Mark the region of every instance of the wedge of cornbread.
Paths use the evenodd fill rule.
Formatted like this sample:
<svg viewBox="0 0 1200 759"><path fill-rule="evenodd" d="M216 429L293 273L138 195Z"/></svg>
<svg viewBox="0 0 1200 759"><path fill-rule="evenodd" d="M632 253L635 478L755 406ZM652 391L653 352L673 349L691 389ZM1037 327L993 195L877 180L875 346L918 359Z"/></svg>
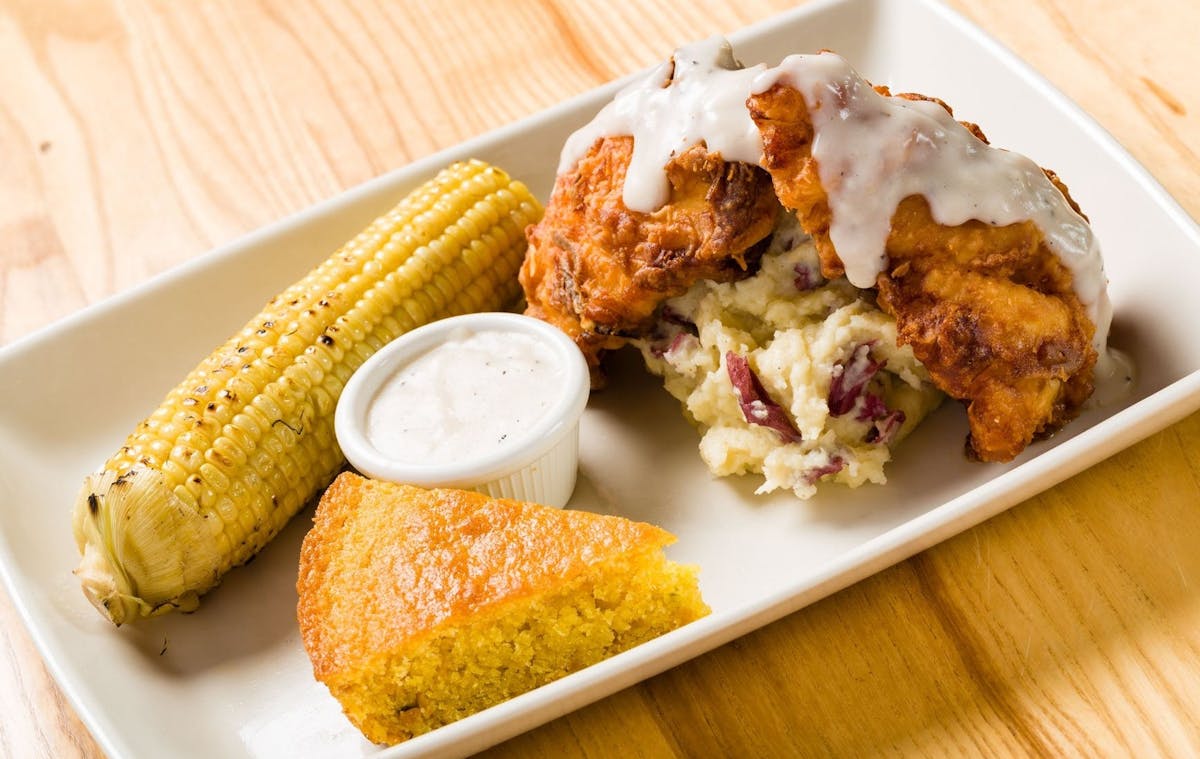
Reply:
<svg viewBox="0 0 1200 759"><path fill-rule="evenodd" d="M698 588L696 568L669 562L662 551L675 537L658 527L613 516L552 508L456 490L429 490L371 480L344 472L324 494L302 548L298 581L300 630L316 676L340 702L347 716L371 742L396 743L466 716L630 648L709 613Z"/></svg>

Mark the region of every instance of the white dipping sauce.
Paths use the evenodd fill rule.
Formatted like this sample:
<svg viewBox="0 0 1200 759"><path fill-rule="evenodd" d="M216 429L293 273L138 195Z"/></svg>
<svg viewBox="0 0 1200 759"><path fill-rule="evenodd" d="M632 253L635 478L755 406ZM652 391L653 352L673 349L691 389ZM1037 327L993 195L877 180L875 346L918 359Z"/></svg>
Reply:
<svg viewBox="0 0 1200 759"><path fill-rule="evenodd" d="M1090 227L1034 162L1018 154L994 148L977 139L937 103L881 96L841 57L831 53L788 56L779 66L738 69L728 43L718 36L679 49L670 60L626 87L589 123L569 138L560 157L559 174L567 172L601 137L631 135L635 143L623 190L624 203L632 210L651 213L670 199L664 167L674 155L702 142L726 161L762 162L762 138L745 105L747 98L782 82L797 89L804 98L814 127L813 153L832 214L830 237L851 283L862 288L873 287L887 264L886 243L895 209L906 196L924 196L936 221L952 227L974 219L997 227L1030 220L1043 232L1048 247L1073 274L1074 289L1096 328L1093 344L1103 362L1112 313L1100 249Z"/></svg>
<svg viewBox="0 0 1200 759"><path fill-rule="evenodd" d="M473 332L458 330L445 342L418 356L385 381L366 407L366 437L379 452L397 461L420 465L442 465L465 462L499 452L521 442L533 426L562 399L566 390L566 371L551 348L530 335L518 332L491 330Z"/></svg>

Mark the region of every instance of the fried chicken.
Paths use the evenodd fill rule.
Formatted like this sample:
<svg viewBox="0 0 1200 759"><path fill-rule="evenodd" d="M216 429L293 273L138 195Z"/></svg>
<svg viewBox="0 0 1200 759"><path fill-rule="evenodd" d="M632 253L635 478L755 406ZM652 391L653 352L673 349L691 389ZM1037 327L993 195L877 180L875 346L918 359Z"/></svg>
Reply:
<svg viewBox="0 0 1200 759"><path fill-rule="evenodd" d="M910 345L939 388L966 404L969 421L968 453L984 461L1010 461L1034 439L1051 433L1077 415L1083 402L1090 396L1097 353L1091 342L1096 330L1073 287L1073 275L1048 247L1042 231L1031 220L999 227L972 220L957 226L938 225L925 198L914 194L901 201L894 214L886 244L887 264L876 280L879 306L897 320L899 343ZM764 165L784 206L796 212L805 231L814 237L827 278L843 274L843 263L830 237L832 213L813 153L814 125L802 94L783 82L748 99L749 112L763 135ZM1052 171L1046 174L1078 214L1078 208ZM977 126L964 124L979 140L987 141ZM906 99L932 100L918 95L900 95Z"/></svg>
<svg viewBox="0 0 1200 759"><path fill-rule="evenodd" d="M1097 350L1103 349L1111 313L1099 250L1086 220L1055 175L1017 154L991 149L978 126L955 123L946 103L920 95L890 95L886 88L872 87L835 54L789 56L776 67L741 68L724 40L714 38L683 48L639 83L628 87L590 124L570 139L544 220L528 229L530 248L521 275L531 314L552 322L576 339L597 375L601 353L652 330L664 302L700 280L729 281L749 275L783 208L794 213L817 247L823 275L876 291L878 306L896 320L898 344L910 347L937 387L966 405L970 428L967 453L983 461L1010 461L1034 439L1050 434L1074 417L1092 392ZM662 163L670 193L666 203L624 202L627 173L638 198L662 176L652 176ZM670 158L647 165L645 155L664 156L662 145L673 146ZM634 160L634 136L639 133L647 150Z"/></svg>
<svg viewBox="0 0 1200 759"><path fill-rule="evenodd" d="M630 211L621 198L633 147L632 137L606 137L596 142L572 169L559 175L542 221L526 229L530 247L519 276L528 302L527 313L556 325L575 340L592 366L594 385L603 382L599 369L601 353L621 346L631 337L643 336L653 327L657 310L664 300L680 295L698 280L732 281L750 273L781 212L768 173L747 163L726 162L700 144L673 158L665 168L670 187L669 201L653 213Z"/></svg>

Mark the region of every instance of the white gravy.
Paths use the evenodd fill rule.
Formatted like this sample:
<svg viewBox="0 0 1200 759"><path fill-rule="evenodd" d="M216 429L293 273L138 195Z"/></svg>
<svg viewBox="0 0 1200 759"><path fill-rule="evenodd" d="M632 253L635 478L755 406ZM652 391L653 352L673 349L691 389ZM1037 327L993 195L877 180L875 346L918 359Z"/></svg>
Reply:
<svg viewBox="0 0 1200 759"><path fill-rule="evenodd" d="M627 208L650 213L668 202L669 188L664 169L671 157L701 142L728 161L762 162L762 139L745 106L748 97L781 82L796 88L806 101L814 127L813 153L832 213L831 239L853 285L872 288L888 263L885 246L893 215L900 201L913 194L925 197L937 222L951 227L972 219L999 226L1030 220L1043 232L1048 247L1073 274L1074 288L1096 328L1093 343L1103 362L1112 312L1100 250L1092 230L1035 163L1021 155L985 145L935 103L881 96L841 57L831 53L787 56L779 66L738 69L728 43L718 36L679 49L670 60L626 87L589 123L569 138L560 157L559 172L569 171L599 137L631 135L635 144L622 195Z"/></svg>
<svg viewBox="0 0 1200 759"><path fill-rule="evenodd" d="M745 106L754 78L767 69L763 65L742 69L734 59L728 43L722 37L716 37L679 49L671 59L654 68L645 78L631 83L597 114L593 121L573 134L564 145L558 169L560 174L570 169L599 137L633 135L634 146L623 189L623 202L632 210L650 213L665 204L669 197L669 184L663 169L674 156L701 142L727 160L758 164L762 158L761 137Z"/></svg>
<svg viewBox="0 0 1200 759"><path fill-rule="evenodd" d="M1131 395L1137 376L1136 365L1128 354L1110 346L1105 353L1101 353L1094 369L1094 391L1086 403L1084 408L1100 408L1113 407Z"/></svg>
<svg viewBox="0 0 1200 759"><path fill-rule="evenodd" d="M550 347L523 333L493 330L470 332L464 330L410 362L385 381L367 408L366 435L379 452L405 463L441 465L474 459L522 442L533 425L558 402L566 389L565 370Z"/></svg>

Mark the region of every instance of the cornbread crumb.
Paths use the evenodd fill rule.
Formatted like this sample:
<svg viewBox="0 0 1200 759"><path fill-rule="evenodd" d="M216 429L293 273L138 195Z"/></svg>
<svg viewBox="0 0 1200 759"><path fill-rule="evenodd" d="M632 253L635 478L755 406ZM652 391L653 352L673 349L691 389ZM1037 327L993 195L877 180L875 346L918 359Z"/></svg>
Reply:
<svg viewBox="0 0 1200 759"><path fill-rule="evenodd" d="M612 516L551 508L455 490L430 490L369 480L346 472L325 492L302 550L298 583L300 632L317 676L340 702L348 718L374 743L396 743L454 721L623 651L709 613L698 590L696 568L668 562L661 549L675 539L661 528Z"/></svg>

